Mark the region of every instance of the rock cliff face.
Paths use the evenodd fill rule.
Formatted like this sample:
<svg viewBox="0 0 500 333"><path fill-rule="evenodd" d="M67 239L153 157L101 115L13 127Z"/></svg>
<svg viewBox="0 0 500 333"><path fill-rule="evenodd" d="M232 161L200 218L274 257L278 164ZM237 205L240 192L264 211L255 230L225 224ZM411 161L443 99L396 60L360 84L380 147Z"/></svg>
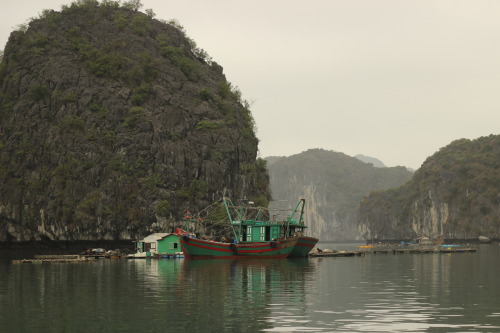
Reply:
<svg viewBox="0 0 500 333"><path fill-rule="evenodd" d="M376 189L385 189L399 186L409 180L412 175L405 167L383 168L376 168L357 159L341 153L317 149L313 149L302 153L288 157L273 157L268 160L273 201L269 207L283 209L292 206L301 198L306 198L305 222L309 227L308 232L323 241L359 240L362 236L357 228L358 212L359 203L365 195Z"/></svg>
<svg viewBox="0 0 500 333"><path fill-rule="evenodd" d="M500 136L492 135L474 140L463 139L455 141L427 159L409 183L395 190L371 193L360 205L360 227L366 239L410 239L421 236L435 237L442 234L447 239L475 239L482 235L492 238L500 238Z"/></svg>
<svg viewBox="0 0 500 333"><path fill-rule="evenodd" d="M0 241L116 239L134 239L150 232L167 230L188 211L197 211L224 195L236 198L249 198L264 206L269 198L268 179L265 161L256 158L258 147L252 116L238 89L227 82L221 66L211 61L178 26L161 22L133 9L120 7L114 2L80 1L63 8L62 12L44 11L40 18L32 20L27 29L13 32L6 46L0 68L0 197Z"/></svg>

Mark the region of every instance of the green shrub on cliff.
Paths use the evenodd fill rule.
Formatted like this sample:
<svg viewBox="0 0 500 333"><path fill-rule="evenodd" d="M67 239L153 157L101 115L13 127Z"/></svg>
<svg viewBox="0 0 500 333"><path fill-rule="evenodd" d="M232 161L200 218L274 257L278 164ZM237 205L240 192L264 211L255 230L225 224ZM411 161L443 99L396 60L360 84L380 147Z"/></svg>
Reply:
<svg viewBox="0 0 500 333"><path fill-rule="evenodd" d="M196 129L203 131L212 132L216 131L217 130L223 126L223 123L219 121L203 120L201 121L199 121L196 125Z"/></svg>
<svg viewBox="0 0 500 333"><path fill-rule="evenodd" d="M59 127L60 134L61 133L70 133L83 132L85 129L85 123L83 119L77 116L73 116L67 115L61 120Z"/></svg>
<svg viewBox="0 0 500 333"><path fill-rule="evenodd" d="M168 200L161 200L157 205L155 211L157 215L163 217L167 217L170 215L171 211L171 206Z"/></svg>
<svg viewBox="0 0 500 333"><path fill-rule="evenodd" d="M29 89L29 96L31 100L36 101L41 101L46 99L50 97L51 95L51 91L47 86L43 85L37 85Z"/></svg>
<svg viewBox="0 0 500 333"><path fill-rule="evenodd" d="M127 116L124 120L124 125L130 128L136 126L140 119L141 120L145 115L145 110L143 107L137 106L133 106L135 107L130 108L127 114Z"/></svg>

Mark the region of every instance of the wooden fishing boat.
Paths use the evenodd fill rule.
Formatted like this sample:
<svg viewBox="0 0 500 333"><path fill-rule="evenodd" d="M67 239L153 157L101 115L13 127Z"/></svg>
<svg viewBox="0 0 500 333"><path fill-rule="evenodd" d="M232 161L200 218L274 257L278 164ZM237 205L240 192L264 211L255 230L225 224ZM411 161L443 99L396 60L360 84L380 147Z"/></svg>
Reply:
<svg viewBox="0 0 500 333"><path fill-rule="evenodd" d="M199 239L183 236L180 240L184 254L187 259L222 259L249 258L259 257L273 259L286 258L291 253L296 242L292 239L287 239L268 242L231 243L218 242Z"/></svg>
<svg viewBox="0 0 500 333"><path fill-rule="evenodd" d="M222 198L234 236L233 242L220 242L209 240L192 238L189 234L179 236L181 247L186 259L223 259L246 258L285 258L306 257L319 240L317 238L304 236L303 232L306 227L303 220L305 200L300 200L291 214L283 221L269 219L269 209L260 207L254 207L249 204L236 206L227 198ZM301 206L300 213L298 220L294 219L294 215L299 212L299 206Z"/></svg>

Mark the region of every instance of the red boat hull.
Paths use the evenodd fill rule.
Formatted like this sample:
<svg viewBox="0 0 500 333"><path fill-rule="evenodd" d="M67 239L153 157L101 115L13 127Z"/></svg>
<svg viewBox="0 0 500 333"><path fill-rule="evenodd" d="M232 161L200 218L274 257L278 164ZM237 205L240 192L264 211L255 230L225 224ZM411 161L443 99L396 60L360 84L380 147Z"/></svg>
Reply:
<svg viewBox="0 0 500 333"><path fill-rule="evenodd" d="M217 242L207 240L197 239L186 237L180 237L180 241L183 252L186 259L226 259L249 258L264 258L272 259L287 258L292 251L296 243L297 239L293 238L278 240L270 242L262 242L240 243L236 244Z"/></svg>
<svg viewBox="0 0 500 333"><path fill-rule="evenodd" d="M289 258L301 258L308 257L310 251L312 250L319 240L316 238L312 237L300 236L301 237L297 237L297 240L295 245L292 251L288 257Z"/></svg>

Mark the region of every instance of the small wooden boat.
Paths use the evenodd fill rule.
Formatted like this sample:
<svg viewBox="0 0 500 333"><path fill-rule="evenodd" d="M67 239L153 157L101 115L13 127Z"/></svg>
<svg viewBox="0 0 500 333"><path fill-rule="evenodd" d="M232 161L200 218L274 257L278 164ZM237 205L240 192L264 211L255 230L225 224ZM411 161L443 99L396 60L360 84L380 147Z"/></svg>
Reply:
<svg viewBox="0 0 500 333"><path fill-rule="evenodd" d="M482 243L490 243L492 242L491 238L490 238L486 236L479 236L479 241Z"/></svg>
<svg viewBox="0 0 500 333"><path fill-rule="evenodd" d="M135 252L137 253L130 254L125 257L128 259L144 259L149 258L151 257L147 255L147 252Z"/></svg>

